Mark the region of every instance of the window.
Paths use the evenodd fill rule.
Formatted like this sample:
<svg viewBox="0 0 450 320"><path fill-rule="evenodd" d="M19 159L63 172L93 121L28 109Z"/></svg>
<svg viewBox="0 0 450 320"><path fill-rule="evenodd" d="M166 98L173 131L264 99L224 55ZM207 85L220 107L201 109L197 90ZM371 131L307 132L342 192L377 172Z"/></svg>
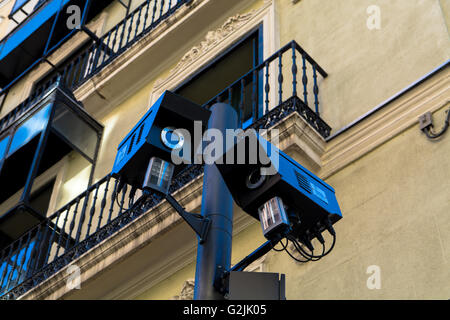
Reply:
<svg viewBox="0 0 450 320"><path fill-rule="evenodd" d="M2 235L0 241L5 245L17 239L44 219L47 215L55 181L55 173L51 174L51 170L55 171L55 165L64 160L66 171L64 181L57 180L64 184L63 189L52 201L52 206L58 207L63 205L62 201L70 201L75 195L72 191L80 192L89 186L91 181L102 131L102 126L81 109L79 105L75 103L67 92L60 88L52 87L48 95L44 96L34 109L21 118L6 132L0 136L0 209L0 231Z"/></svg>
<svg viewBox="0 0 450 320"><path fill-rule="evenodd" d="M209 65L204 68L176 89L175 92L198 104L203 105L209 102L227 88L262 62L262 26L260 28L235 45ZM262 112L262 100L260 96L262 82L261 78L263 74L258 74L255 84L253 78L250 82L248 76L243 86L239 82L235 85L231 86L230 90L224 94L225 98L221 102L229 103L234 107L240 116L242 126L245 128L253 122L254 117L258 117ZM259 94L252 98L253 89L255 85ZM253 109L255 102L257 106L254 114ZM241 106L241 97L243 100ZM254 97L256 101L252 100Z"/></svg>
<svg viewBox="0 0 450 320"><path fill-rule="evenodd" d="M30 239L28 246L19 248L17 248L15 253L10 256L9 260L4 260L0 266L0 275L4 275L0 284L0 295L12 288L17 284L21 282L27 278L28 273L31 262L32 262L31 255L35 246L35 239Z"/></svg>
<svg viewBox="0 0 450 320"><path fill-rule="evenodd" d="M105 8L113 0L96 0L94 5L89 5L92 1L84 0L44 1L32 0L28 1L18 0L15 10L13 15L10 15L11 19L15 19L17 23L11 20L14 25L12 30L8 30L8 36L2 40L1 47L2 47L0 63L0 87L10 86L21 78L33 67L40 63L42 57L47 57L58 49L71 37L80 31L78 28L74 28L66 23L73 13L66 10L70 5L78 5L82 10L83 14L81 21L87 24Z"/></svg>

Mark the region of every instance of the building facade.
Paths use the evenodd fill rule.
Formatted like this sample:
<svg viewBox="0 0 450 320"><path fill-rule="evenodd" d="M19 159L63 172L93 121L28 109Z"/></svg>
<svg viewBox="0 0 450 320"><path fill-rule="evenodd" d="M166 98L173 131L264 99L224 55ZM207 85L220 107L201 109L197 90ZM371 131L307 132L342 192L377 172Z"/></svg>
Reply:
<svg viewBox="0 0 450 320"><path fill-rule="evenodd" d="M171 90L207 108L218 101L231 104L238 113L242 128L268 129L268 138L273 129L279 129L279 148L334 187L344 218L335 225L337 240L333 251L318 262L298 263L285 252L271 251L245 270L286 274L286 299L449 299L450 291L450 132L433 140L427 128L422 130L418 118L430 111L436 134L445 123L450 107L450 1L440 0L227 0L100 0L0 0L0 287L2 299L191 299L194 285L197 237L167 202L154 197L134 211L135 190L110 175L119 143L165 90ZM232 265L238 262L264 242L260 223L234 205ZM174 177L170 192L188 211L200 213L203 182L203 168L193 164Z"/></svg>

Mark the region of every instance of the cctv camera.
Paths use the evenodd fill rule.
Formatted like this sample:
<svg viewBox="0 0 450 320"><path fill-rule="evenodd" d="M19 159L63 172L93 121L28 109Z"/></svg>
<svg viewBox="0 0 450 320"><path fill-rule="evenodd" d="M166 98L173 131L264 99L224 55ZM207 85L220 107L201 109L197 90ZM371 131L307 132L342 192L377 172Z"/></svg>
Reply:
<svg viewBox="0 0 450 320"><path fill-rule="evenodd" d="M228 149L223 156L226 161L215 162L236 203L247 213L261 221L265 237L269 238L275 233L287 233L299 239L310 240L317 234L339 220L342 216L333 188L262 137L253 130L249 130Z"/></svg>
<svg viewBox="0 0 450 320"><path fill-rule="evenodd" d="M164 162L164 168L167 163L172 163L174 154L174 150L195 150L197 142L193 141L194 134L194 121L199 121L202 125L202 129L205 129L210 115L210 111L184 98L169 91L165 91L157 101L139 121L135 126L119 144L112 172L116 176L118 176L125 182L139 188L142 187L144 180L148 181L149 176L145 180L146 170L152 158L159 159ZM180 155L187 160L187 163L193 163L194 151L189 154ZM152 162L153 172L158 168L162 168L160 160ZM180 171L183 165L178 165L173 169L173 175ZM186 144L190 144L190 148L185 148ZM182 133L187 131L186 138Z"/></svg>

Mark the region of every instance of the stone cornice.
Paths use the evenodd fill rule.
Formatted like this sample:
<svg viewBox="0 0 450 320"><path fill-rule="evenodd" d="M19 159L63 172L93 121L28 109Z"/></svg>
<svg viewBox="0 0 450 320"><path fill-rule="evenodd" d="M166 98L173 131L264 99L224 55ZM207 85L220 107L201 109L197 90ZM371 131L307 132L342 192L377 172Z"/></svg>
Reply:
<svg viewBox="0 0 450 320"><path fill-rule="evenodd" d="M273 0L265 0L262 6L247 13L239 13L229 18L218 28L207 33L204 39L187 51L177 63L169 72L167 76L157 79L153 86L153 92L151 96L151 102L162 94L163 90L171 90L185 81L187 77L191 76L197 72L203 67L212 61L239 39L245 35L267 17L270 13L270 9L273 4ZM268 46L273 45L274 39L269 39L267 45ZM271 17L269 20L275 18Z"/></svg>
<svg viewBox="0 0 450 320"><path fill-rule="evenodd" d="M272 128L279 130L279 148L285 152L292 154L299 151L302 155L307 157L309 162L313 163L314 167L310 169L315 171L321 168L322 164L322 160L321 159L324 154L326 146L326 143L323 137L313 128L307 122L307 121L296 112L294 112Z"/></svg>
<svg viewBox="0 0 450 320"><path fill-rule="evenodd" d="M50 277L45 281L22 296L18 299L58 299L62 297L70 291L66 286L67 280L69 276L66 272L70 265L76 264L81 270L82 283L89 280L107 267L119 262L126 257L174 227L176 225L181 222L181 218L165 201L150 210L151 214L144 214L108 238ZM195 179L188 187L186 186L176 193L177 200L188 210L194 210L195 198L201 197L202 176Z"/></svg>
<svg viewBox="0 0 450 320"><path fill-rule="evenodd" d="M439 109L450 100L450 67L447 67L431 77L412 90L408 92L396 100L386 105L383 109L367 118L334 139L327 144L326 151L322 159L322 169L319 174L321 178L326 179L341 169L412 126L417 124L420 116L428 111L433 112Z"/></svg>

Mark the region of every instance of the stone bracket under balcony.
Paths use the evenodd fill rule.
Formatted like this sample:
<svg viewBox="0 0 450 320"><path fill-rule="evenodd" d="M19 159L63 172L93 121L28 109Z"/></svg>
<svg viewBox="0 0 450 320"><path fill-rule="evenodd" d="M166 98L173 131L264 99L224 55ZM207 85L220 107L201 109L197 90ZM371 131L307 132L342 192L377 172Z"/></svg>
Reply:
<svg viewBox="0 0 450 320"><path fill-rule="evenodd" d="M273 141L272 137L274 128L279 131L279 143L278 147L313 172L318 172L322 166L322 157L325 152L326 146L326 142L325 137L329 135L331 129L318 115L313 112L297 97L293 96L276 108L272 109L269 113L250 126L255 129L270 128L266 139Z"/></svg>

